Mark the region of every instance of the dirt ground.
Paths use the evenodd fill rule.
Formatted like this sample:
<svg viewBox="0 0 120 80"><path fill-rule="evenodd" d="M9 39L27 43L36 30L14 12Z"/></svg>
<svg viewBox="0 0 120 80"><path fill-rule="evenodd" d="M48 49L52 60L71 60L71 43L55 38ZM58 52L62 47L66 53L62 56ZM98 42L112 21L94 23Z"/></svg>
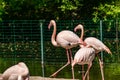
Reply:
<svg viewBox="0 0 120 80"><path fill-rule="evenodd" d="M32 76L31 75L30 80L71 80L73 79L69 79L59 78L48 78L44 77L46 78L36 76ZM74 80L78 80L80 79L76 79Z"/></svg>
<svg viewBox="0 0 120 80"><path fill-rule="evenodd" d="M37 76L30 76L30 80L71 80L73 79L69 79L59 78L50 78ZM74 80L78 80L80 79L76 79ZM0 75L1 75L1 74L0 73Z"/></svg>

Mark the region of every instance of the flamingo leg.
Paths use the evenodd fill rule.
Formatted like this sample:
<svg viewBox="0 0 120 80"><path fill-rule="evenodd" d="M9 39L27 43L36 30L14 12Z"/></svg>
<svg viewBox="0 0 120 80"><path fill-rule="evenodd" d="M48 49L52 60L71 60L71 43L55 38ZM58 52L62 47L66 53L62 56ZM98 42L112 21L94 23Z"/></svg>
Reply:
<svg viewBox="0 0 120 80"><path fill-rule="evenodd" d="M75 79L74 72L74 68L75 62L73 62L72 65L72 74L73 80Z"/></svg>
<svg viewBox="0 0 120 80"><path fill-rule="evenodd" d="M89 80L89 71L87 75L87 80Z"/></svg>
<svg viewBox="0 0 120 80"><path fill-rule="evenodd" d="M82 65L82 80L84 77L84 65Z"/></svg>
<svg viewBox="0 0 120 80"><path fill-rule="evenodd" d="M57 73L58 73L63 69L70 64L70 56L67 48L66 50L68 62L63 66L50 76L51 77L55 77Z"/></svg>
<svg viewBox="0 0 120 80"><path fill-rule="evenodd" d="M100 70L101 70L102 80L104 80L104 75L103 66L103 62L100 57L101 56L97 55L99 60Z"/></svg>
<svg viewBox="0 0 120 80"><path fill-rule="evenodd" d="M69 48L70 55L70 59L71 65L73 61L72 52Z"/></svg>
<svg viewBox="0 0 120 80"><path fill-rule="evenodd" d="M90 63L89 65L88 63L88 68L86 72L84 78L83 76L83 80L85 80L87 75L88 75L90 69L92 65L92 63Z"/></svg>

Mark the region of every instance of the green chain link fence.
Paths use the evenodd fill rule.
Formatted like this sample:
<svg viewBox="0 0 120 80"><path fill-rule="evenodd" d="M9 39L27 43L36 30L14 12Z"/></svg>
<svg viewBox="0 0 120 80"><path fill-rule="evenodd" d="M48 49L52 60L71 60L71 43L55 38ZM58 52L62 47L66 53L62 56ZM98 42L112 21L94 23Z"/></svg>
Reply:
<svg viewBox="0 0 120 80"><path fill-rule="evenodd" d="M65 64L66 60L67 62L65 51L63 48L59 47L54 47L51 43L51 37L53 29L52 27L49 31L47 27L49 23L49 21L47 20L6 20L1 22L0 23L0 65L2 65L0 68L1 73L8 67L20 61L25 61L28 66L32 75L44 76L48 76L55 71L56 68L57 70L60 66L59 67L55 67L56 64ZM113 54L112 56L109 55L105 52L101 53L103 58L104 62L109 63L115 63L120 61L119 57L119 53L120 49L119 50L120 44L119 46L120 32L120 24L119 20L117 21L112 20L106 21L102 21L102 20L96 23L95 23L91 20L56 20L57 28L57 33L65 29L73 31L74 27L79 24L83 24L84 26L85 33L84 34L84 38L92 36L97 38L103 41L111 50ZM79 48L80 47L78 47L72 49L73 57L75 53ZM48 69L48 65L50 65L54 66L54 69ZM80 35L80 31L75 34Z"/></svg>

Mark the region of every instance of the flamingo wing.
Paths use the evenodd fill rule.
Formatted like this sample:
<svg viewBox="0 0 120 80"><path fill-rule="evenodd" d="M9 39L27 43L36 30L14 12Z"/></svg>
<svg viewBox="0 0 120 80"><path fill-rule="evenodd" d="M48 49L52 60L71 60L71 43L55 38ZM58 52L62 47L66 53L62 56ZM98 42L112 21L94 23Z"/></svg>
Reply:
<svg viewBox="0 0 120 80"><path fill-rule="evenodd" d="M110 49L101 41L98 39L94 37L89 37L84 40L88 45L89 45L96 49L98 52L103 51L107 51L105 52L111 53Z"/></svg>
<svg viewBox="0 0 120 80"><path fill-rule="evenodd" d="M78 64L88 64L93 61L93 60L95 56L95 50L92 48L82 47L84 48L80 48L76 53L74 57L74 61Z"/></svg>
<svg viewBox="0 0 120 80"><path fill-rule="evenodd" d="M80 40L80 38L74 33L72 31L64 30L65 31L61 31L60 34L59 32L56 38L57 43L63 47L64 48L65 48L69 49L78 45Z"/></svg>

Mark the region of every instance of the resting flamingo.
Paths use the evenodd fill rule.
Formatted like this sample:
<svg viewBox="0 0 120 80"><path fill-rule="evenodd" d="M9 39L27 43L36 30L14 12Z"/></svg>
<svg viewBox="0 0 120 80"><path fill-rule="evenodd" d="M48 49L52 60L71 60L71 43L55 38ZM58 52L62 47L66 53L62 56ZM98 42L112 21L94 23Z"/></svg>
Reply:
<svg viewBox="0 0 120 80"><path fill-rule="evenodd" d="M3 74L0 76L0 80L29 80L29 70L25 63L24 62L20 62L17 64L12 66L5 70Z"/></svg>
<svg viewBox="0 0 120 80"><path fill-rule="evenodd" d="M103 62L98 55L98 53L102 51L106 51L107 53L112 54L109 48L102 42L98 39L94 37L87 37L84 41L84 46L86 43L86 47L92 46L95 50L95 52L97 55L99 59L100 66L102 78L102 80L104 80L103 66ZM83 41L84 30L83 26L80 24L78 25L74 28L75 33L78 29L81 29L81 38ZM82 44L81 47L83 46Z"/></svg>
<svg viewBox="0 0 120 80"><path fill-rule="evenodd" d="M70 49L79 45L80 44L84 44L82 40L74 33L73 32L68 30L64 30L58 33L56 37L56 30L57 30L56 26L56 22L53 20L51 20L48 26L48 29L50 29L52 25L54 27L53 34L52 32L51 40L52 44L56 47L60 47L58 46L65 48L66 50L67 58L68 62L62 67L59 69L54 73L49 77L55 77L57 73L70 64L72 59L72 54Z"/></svg>
<svg viewBox="0 0 120 80"><path fill-rule="evenodd" d="M72 63L72 72L73 80L74 80L74 65L76 64L85 65L83 64L88 64L88 68L85 74L85 76L82 76L82 80L85 80L87 75L88 75L90 69L92 65L92 61L94 60L95 56L95 49L91 47L87 48L89 47L83 47L79 49L76 53L74 57L74 59Z"/></svg>

